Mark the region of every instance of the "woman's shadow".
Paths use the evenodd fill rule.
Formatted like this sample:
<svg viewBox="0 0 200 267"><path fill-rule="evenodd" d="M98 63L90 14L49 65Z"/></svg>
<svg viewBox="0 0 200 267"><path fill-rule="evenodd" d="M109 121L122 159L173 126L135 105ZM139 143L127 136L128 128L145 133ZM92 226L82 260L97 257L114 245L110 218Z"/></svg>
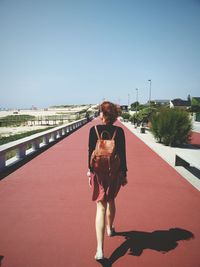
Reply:
<svg viewBox="0 0 200 267"><path fill-rule="evenodd" d="M0 265L1 267L1 263L4 257L5 256L1 256L0 254Z"/></svg>
<svg viewBox="0 0 200 267"><path fill-rule="evenodd" d="M178 246L178 241L184 240L188 240L194 237L193 233L184 229L176 228L172 228L168 230L159 230L152 232L131 231L123 232L115 232L114 236L124 236L125 240L112 254L108 259L106 258L99 261L104 267L111 267L113 263L117 261L121 257L122 257L129 251L128 255L136 256L140 256L143 252L144 249L151 249L162 253L166 253L174 249Z"/></svg>

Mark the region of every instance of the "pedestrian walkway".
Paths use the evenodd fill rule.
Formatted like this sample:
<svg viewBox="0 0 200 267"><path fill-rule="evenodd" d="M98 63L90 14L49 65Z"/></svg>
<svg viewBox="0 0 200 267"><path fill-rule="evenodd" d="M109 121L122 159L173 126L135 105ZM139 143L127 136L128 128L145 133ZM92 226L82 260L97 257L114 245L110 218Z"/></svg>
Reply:
<svg viewBox="0 0 200 267"><path fill-rule="evenodd" d="M96 262L93 258L96 251L96 244L94 224L95 212L95 204L91 200L91 193L86 176L87 166L87 153L88 135L90 127L100 121L94 120L56 144L5 178L0 181L0 255L1 267L80 267L85 266L90 267L94 266L143 267L199 267L200 261L199 249L200 245L200 195L198 191L153 151L119 122L124 129L126 136L128 172L128 185L120 190L117 200L117 214L115 225L118 234L111 238L105 237L105 254L107 258L102 262ZM193 234L194 238L190 239Z"/></svg>
<svg viewBox="0 0 200 267"><path fill-rule="evenodd" d="M194 132L192 133L191 144L192 144L198 148L200 148L200 132Z"/></svg>

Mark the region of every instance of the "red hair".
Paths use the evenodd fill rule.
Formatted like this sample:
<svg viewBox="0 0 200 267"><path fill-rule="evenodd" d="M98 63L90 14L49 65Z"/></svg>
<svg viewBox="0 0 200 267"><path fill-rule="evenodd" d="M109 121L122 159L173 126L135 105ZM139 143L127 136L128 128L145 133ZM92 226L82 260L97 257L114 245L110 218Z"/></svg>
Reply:
<svg viewBox="0 0 200 267"><path fill-rule="evenodd" d="M104 120L105 118L105 123L108 124L112 124L116 121L118 117L121 113L121 110L120 106L117 105L112 103L113 102L105 101L100 105L100 110L103 114Z"/></svg>

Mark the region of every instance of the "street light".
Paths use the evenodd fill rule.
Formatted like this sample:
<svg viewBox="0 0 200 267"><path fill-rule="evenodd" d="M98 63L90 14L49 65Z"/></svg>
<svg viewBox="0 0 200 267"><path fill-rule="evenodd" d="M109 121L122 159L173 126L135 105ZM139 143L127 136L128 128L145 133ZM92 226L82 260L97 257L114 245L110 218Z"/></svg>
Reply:
<svg viewBox="0 0 200 267"><path fill-rule="evenodd" d="M136 114L137 116L137 112L138 100L138 88L136 88Z"/></svg>
<svg viewBox="0 0 200 267"><path fill-rule="evenodd" d="M149 84L149 105L150 107L151 97L151 83L152 83L151 79L148 80Z"/></svg>
<svg viewBox="0 0 200 267"><path fill-rule="evenodd" d="M128 92L128 108L130 104L130 94Z"/></svg>

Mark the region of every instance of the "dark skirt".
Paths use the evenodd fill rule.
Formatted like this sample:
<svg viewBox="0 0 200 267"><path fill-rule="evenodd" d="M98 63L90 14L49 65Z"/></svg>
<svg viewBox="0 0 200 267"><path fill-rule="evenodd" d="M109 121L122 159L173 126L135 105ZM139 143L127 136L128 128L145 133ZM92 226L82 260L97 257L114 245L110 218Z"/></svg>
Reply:
<svg viewBox="0 0 200 267"><path fill-rule="evenodd" d="M100 201L108 202L115 199L120 189L121 185L121 171L113 176L111 176L104 174L93 174L92 177L92 200L97 202Z"/></svg>

